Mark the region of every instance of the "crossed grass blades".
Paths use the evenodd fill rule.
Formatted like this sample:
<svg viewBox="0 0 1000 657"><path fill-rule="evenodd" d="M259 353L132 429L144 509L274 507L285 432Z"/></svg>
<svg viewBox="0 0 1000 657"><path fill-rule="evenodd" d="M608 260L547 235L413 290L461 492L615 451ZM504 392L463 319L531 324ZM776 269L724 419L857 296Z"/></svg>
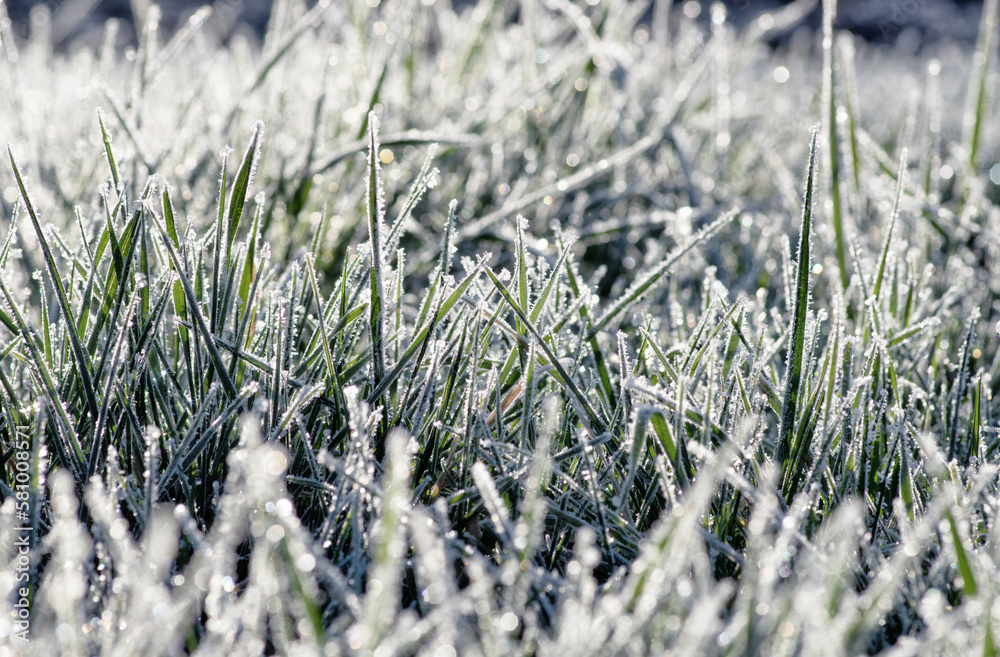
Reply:
<svg viewBox="0 0 1000 657"><path fill-rule="evenodd" d="M648 26L641 6L617 2L582 5L558 0L540 5L482 2L460 14L423 4L278 3L260 50L236 37L224 48L207 36L208 9L161 43L155 5L139 17L140 46L127 58L116 53L113 22L100 54L51 55L40 16L32 41L18 44L0 19L2 122L10 139L1 210L9 225L0 252L0 493L0 654L654 654L996 654L997 494L995 244L998 216L989 184L992 57L998 3L987 2L976 56L929 62L926 93L888 119L856 57L897 68L891 54L865 51L833 29L836 6L827 1L815 58L794 39L787 61L761 44L807 7L800 1L737 33L717 5L708 28L657 2ZM17 643L8 615L18 582L13 527L30 526L31 644ZM950 73L974 62L966 91L950 90ZM788 83L759 84L780 64ZM16 495L30 502L26 519L14 515ZM31 483L20 488L14 475L27 462ZM106 112L76 112L82 96ZM220 143L246 143L239 161Z"/></svg>

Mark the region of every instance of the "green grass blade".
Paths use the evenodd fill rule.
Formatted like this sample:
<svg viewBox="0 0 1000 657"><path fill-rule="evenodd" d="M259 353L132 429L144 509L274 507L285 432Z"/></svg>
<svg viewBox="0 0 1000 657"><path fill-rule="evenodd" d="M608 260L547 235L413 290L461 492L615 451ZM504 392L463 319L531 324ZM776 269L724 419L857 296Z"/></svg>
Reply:
<svg viewBox="0 0 1000 657"><path fill-rule="evenodd" d="M844 99L844 105L847 115L848 141L850 146L852 183L856 195L861 195L861 161L858 136L858 114L859 108L854 59L854 44L852 35L845 33L840 40L841 48L840 66L843 73L842 87Z"/></svg>
<svg viewBox="0 0 1000 657"><path fill-rule="evenodd" d="M907 151L904 147L901 155L899 171L897 182L895 199L886 235L877 268L876 276L873 287L873 295L877 300L880 293L889 252L892 235L899 213L899 206L902 194L906 169Z"/></svg>
<svg viewBox="0 0 1000 657"><path fill-rule="evenodd" d="M91 375L91 365L85 354L80 337L75 329L77 323L74 317L53 255L25 186L19 169L15 161L10 143L8 146L8 156L20 192L39 243L52 284L57 296L78 369L86 398L87 406L92 416L96 418L98 411L98 406Z"/></svg>
<svg viewBox="0 0 1000 657"><path fill-rule="evenodd" d="M964 541L953 513L951 509L947 509L944 515L948 522L953 547L955 551L958 570L963 582L963 589L965 594L969 596L976 596L978 588L972 569Z"/></svg>
<svg viewBox="0 0 1000 657"><path fill-rule="evenodd" d="M100 465L101 457L106 451L106 445L104 437L105 432L108 428L108 415L113 397L112 390L116 383L120 383L118 375L118 369L123 349L129 342L126 334L130 328L132 318L135 312L136 306L142 297L135 296L127 306L121 328L114 343L114 347L100 410L96 417L94 433L88 467L88 479L96 474Z"/></svg>
<svg viewBox="0 0 1000 657"><path fill-rule="evenodd" d="M106 156L114 185L114 192L116 196L121 193L121 189L120 176L118 170L116 161L112 150L111 139L107 131L103 118L103 113L98 109L98 117Z"/></svg>
<svg viewBox="0 0 1000 657"><path fill-rule="evenodd" d="M831 179L832 220L836 243L836 254L842 289L847 289L849 282L849 270L846 260L846 244L844 222L844 212L841 189L840 137L837 126L837 94L835 73L833 25L836 17L837 0L823 0L823 45L824 51L823 90L828 141L828 161Z"/></svg>
<svg viewBox="0 0 1000 657"><path fill-rule="evenodd" d="M264 128L263 122L259 120L253 124L251 138L242 159L230 196L226 236L227 241L225 265L227 269L232 267L229 257L237 234L249 188L252 183L256 167L259 160Z"/></svg>
<svg viewBox="0 0 1000 657"><path fill-rule="evenodd" d="M407 364L429 336L432 328L438 324L463 297L473 282L484 268L484 264L481 260L475 268L455 289L442 303L434 315L414 337L409 346L379 386L375 387L369 395L368 401L371 403L382 396L390 385L399 378Z"/></svg>
<svg viewBox="0 0 1000 657"><path fill-rule="evenodd" d="M163 237L163 242L169 257L174 265L175 272L181 282L185 292L189 306L197 327L201 334L221 382L228 395L233 399L237 397L238 393L222 361L206 319L201 311L195 291L189 279L184 273L181 267L181 260L165 229L154 216L153 221Z"/></svg>
<svg viewBox="0 0 1000 657"><path fill-rule="evenodd" d="M787 367L779 431L775 454L775 460L784 467L785 461L789 458L795 417L797 411L800 386L805 366L805 332L810 296L811 245L815 178L815 164L818 130L814 127L811 142L797 256L797 268L796 285L788 347Z"/></svg>
<svg viewBox="0 0 1000 657"><path fill-rule="evenodd" d="M567 239L557 260L550 273L548 280L536 299L529 315L530 320L533 324L537 322L548 300L560 279L560 273L565 265L570 254L573 243L573 239Z"/></svg>
<svg viewBox="0 0 1000 657"><path fill-rule="evenodd" d="M58 393L58 389L51 372L39 350L39 339L20 313L2 275L0 275L0 290L11 314L16 321L28 352L42 380L45 391L55 412L61 432L61 436L66 443L61 450L69 461L65 465L73 470L78 482L83 480L86 470L83 464L84 453L65 406Z"/></svg>
<svg viewBox="0 0 1000 657"><path fill-rule="evenodd" d="M214 253L216 262L212 272L210 327L213 333L219 332L220 324L220 307L222 300L220 285L220 276L228 269L228 251L224 252L223 247L228 245L228 241L224 241L223 230L225 223L226 191L228 176L228 166L231 149L227 147L220 153L222 158L219 186L219 195L217 217L214 227Z"/></svg>
<svg viewBox="0 0 1000 657"><path fill-rule="evenodd" d="M122 242L128 249L127 254L123 255L118 251L118 259L121 264L117 272L113 267L109 269L108 283L105 287L105 297L88 345L92 353L96 353L96 349L102 327L107 323L109 336L114 333L117 319L124 303L127 286L125 282L131 271L138 240L138 234L141 229L142 219L144 213L140 210L135 212L132 219L123 234ZM110 337L109 342L106 346L95 374L95 379L100 379L110 348ZM113 249L116 243L112 240ZM113 232L108 233L113 236Z"/></svg>
<svg viewBox="0 0 1000 657"><path fill-rule="evenodd" d="M484 271L532 336L536 344L541 347L547 359L559 375L561 382L569 391L579 405L587 414L587 421L594 424L591 429L596 431L595 436L606 429L604 420L594 411L589 402L570 376L542 336L531 322L501 281L488 268Z"/></svg>
<svg viewBox="0 0 1000 657"><path fill-rule="evenodd" d="M525 233L527 221L522 215L517 215L515 220L516 228L516 240L515 244L516 252L516 261L515 265L517 278L518 290L518 298L520 307L527 312L529 308L529 288L527 258L525 244ZM515 329L522 334L525 332L523 325L518 321Z"/></svg>
<svg viewBox="0 0 1000 657"><path fill-rule="evenodd" d="M259 205L247 240L247 249L239 286L238 293L241 306L241 313L245 314L248 310L248 303L251 284L256 278L256 268L254 262L254 256L256 252L263 206Z"/></svg>
<svg viewBox="0 0 1000 657"><path fill-rule="evenodd" d="M335 387L339 387L339 377L337 374L337 369L333 359L324 321L325 313L322 299L316 279L315 270L313 262L310 258L306 263L306 268L310 284L317 306L317 316L319 320L318 332L320 333L322 343L323 351L327 365L327 372L331 385Z"/></svg>
<svg viewBox="0 0 1000 657"><path fill-rule="evenodd" d="M391 251L397 248L400 237L414 210L427 191L432 185L438 174L438 169L430 167L437 150L437 144L431 144L426 157L412 185L406 201L389 230L389 234L386 239L387 251ZM386 147L386 141L383 135L381 142L382 146Z"/></svg>
<svg viewBox="0 0 1000 657"><path fill-rule="evenodd" d="M371 260L369 273L371 301L369 306L370 316L370 337L372 348L372 388L379 389L386 376L385 316L384 311L386 306L384 262L382 233L384 213L380 174L377 118L373 111L368 118L368 133L369 139L367 205ZM382 414L382 429L378 444L383 448L377 450L376 456L380 461L383 454L385 433L388 429L388 411ZM373 400L375 406L383 403L381 395Z"/></svg>
<svg viewBox="0 0 1000 657"><path fill-rule="evenodd" d="M969 99L964 122L963 138L968 166L973 176L976 171L983 123L987 118L988 78L994 54L993 44L998 21L998 0L986 0L983 6L976 51L973 61L973 67L969 83Z"/></svg>
<svg viewBox="0 0 1000 657"><path fill-rule="evenodd" d="M963 399L966 395L970 378L969 365L972 349L972 345L976 336L976 325L980 316L980 312L977 307L967 322L967 329L962 352L960 365L957 374L958 378L953 392L954 396L950 425L948 429L948 460L957 456L958 444L958 438L959 412ZM968 455L964 455L967 460Z"/></svg>
<svg viewBox="0 0 1000 657"><path fill-rule="evenodd" d="M164 189L162 193L162 208L168 237L176 248L180 248L180 242L176 228L173 206L168 190ZM183 320L188 319L183 288L179 280L175 280L172 286L172 293L174 305L174 311L179 318ZM186 343L188 336L186 327L180 326L179 333L181 340ZM169 266L173 269L173 261L168 261Z"/></svg>

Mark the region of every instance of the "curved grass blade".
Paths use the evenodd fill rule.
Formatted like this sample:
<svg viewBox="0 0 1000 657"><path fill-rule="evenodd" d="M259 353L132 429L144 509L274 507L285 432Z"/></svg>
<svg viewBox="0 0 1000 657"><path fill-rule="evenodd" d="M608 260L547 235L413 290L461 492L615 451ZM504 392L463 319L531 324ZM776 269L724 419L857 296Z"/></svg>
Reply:
<svg viewBox="0 0 1000 657"><path fill-rule="evenodd" d="M318 332L320 333L323 350L327 366L327 373L330 379L330 385L339 388L339 377L337 373L337 369L333 358L327 334L324 320L325 316L323 301L317 284L313 260L311 258L306 260L306 268L309 281L317 306L317 316L319 320Z"/></svg>
<svg viewBox="0 0 1000 657"><path fill-rule="evenodd" d="M225 196L228 176L229 157L232 151L227 146L221 153L222 160L219 187L219 198L217 218L214 228L214 251L216 262L212 272L211 293L211 305L210 326L213 333L219 332L221 324L220 313L221 315L220 305L222 304L220 282L220 276L224 268L228 268L228 249L223 255L223 246L228 247L228 241L224 242L222 231L224 224Z"/></svg>
<svg viewBox="0 0 1000 657"><path fill-rule="evenodd" d="M7 149L11 166L42 252L51 281L55 290L67 329L66 333L69 337L86 398L87 406L92 416L96 418L99 411L90 370L90 364L85 354L80 337L75 328L77 324L71 309L50 247L45 237L33 205L30 199L20 172L14 158L11 145L7 144Z"/></svg>
<svg viewBox="0 0 1000 657"><path fill-rule="evenodd" d="M88 351L92 354L96 354L98 343L104 324L108 321L116 295L120 296L119 289L130 271L136 233L141 212L135 212L131 220L127 223L120 240L116 238L110 214L107 219L106 230L98 247L97 261L98 263L105 247L110 244L112 252L112 265L108 270L107 277L104 286L104 293L102 302L87 344ZM127 250L128 255L123 255L123 248Z"/></svg>
<svg viewBox="0 0 1000 657"><path fill-rule="evenodd" d="M567 236L561 253L550 273L548 280L536 299L529 315L531 322L537 322L545 305L559 278L559 275L571 252L571 248L576 239L571 236Z"/></svg>
<svg viewBox="0 0 1000 657"><path fill-rule="evenodd" d="M967 393L970 379L969 364L972 348L976 335L976 325L980 317L980 310L976 308L967 322L967 330L958 374L958 378L954 393L955 397L948 430L948 457L949 461L957 455L958 441L959 410L963 399Z"/></svg>
<svg viewBox="0 0 1000 657"><path fill-rule="evenodd" d="M122 245L128 239L128 252L123 257L120 252L117 257L121 263L119 274L106 288L105 301L95 326L89 345L92 351L96 348L97 338L105 320L108 320L108 333L109 337L115 333L118 317L125 302L125 294L127 290L125 282L131 270L140 231L144 230L143 211L139 210L135 212L131 221L123 236ZM100 362L95 373L95 378L99 380L102 375L110 350L109 344L103 352ZM109 280L113 273L109 271Z"/></svg>
<svg viewBox="0 0 1000 657"><path fill-rule="evenodd" d="M481 136L469 133L450 134L417 130L410 130L402 132L388 133L380 136L380 145L386 147L435 144L458 148L471 148L485 143ZM358 153L365 151L369 145L367 139L361 138L344 145L317 162L309 170L307 176L311 177L324 172Z"/></svg>
<svg viewBox="0 0 1000 657"><path fill-rule="evenodd" d="M176 227L172 202L168 192L165 188L162 193L162 206L168 237L173 243L176 248L180 248L180 243ZM187 318L183 287L178 279L172 284L172 292L175 314L183 320ZM188 339L187 327L179 326L179 332L182 342L187 343ZM173 262L168 260L169 267L173 269Z"/></svg>
<svg viewBox="0 0 1000 657"><path fill-rule="evenodd" d="M972 569L966 548L966 542L963 538L959 530L957 522L951 509L947 509L944 514L949 526L953 546L955 550L958 569L964 585L962 588L965 594L971 597L977 596L978 588L977 583L974 575Z"/></svg>
<svg viewBox="0 0 1000 657"><path fill-rule="evenodd" d="M438 173L437 168L432 168L431 164L437 152L437 143L432 143L428 149L428 152L423 164L412 185L406 201L392 225L386 240L386 250L390 252L396 249L401 235L414 210L428 189L432 187ZM382 138L381 145L386 146L386 141Z"/></svg>

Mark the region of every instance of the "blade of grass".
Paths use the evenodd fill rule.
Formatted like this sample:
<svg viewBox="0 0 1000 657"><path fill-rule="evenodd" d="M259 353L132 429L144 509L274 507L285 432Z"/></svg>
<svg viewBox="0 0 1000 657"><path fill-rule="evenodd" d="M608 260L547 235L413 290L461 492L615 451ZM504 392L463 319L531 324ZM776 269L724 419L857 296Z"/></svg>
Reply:
<svg viewBox="0 0 1000 657"><path fill-rule="evenodd" d="M386 376L385 316L386 298L384 286L384 275L383 236L384 204L381 185L379 157L378 126L376 115L372 111L368 117L369 152L368 157L368 184L366 196L371 259L369 272L370 288L370 337L372 348L372 387L378 390ZM381 461L384 454L384 442L388 427L389 414L387 408L382 414L381 428L376 439L376 459ZM374 406L385 405L385 401L381 395L373 399Z"/></svg>
<svg viewBox="0 0 1000 657"><path fill-rule="evenodd" d="M828 161L831 183L832 220L836 243L836 254L842 289L847 289L849 282L849 269L846 262L846 248L844 224L844 211L842 203L841 187L840 137L837 125L837 111L836 64L834 56L834 40L833 27L836 16L837 0L823 0L823 96L826 113L826 124L828 140Z"/></svg>
<svg viewBox="0 0 1000 657"><path fill-rule="evenodd" d="M969 370L969 362L972 350L972 345L976 336L976 325L980 316L979 308L975 308L972 315L967 322L967 330L958 373L958 379L953 393L955 397L953 402L950 425L948 429L948 461L956 456L956 452L958 448L958 429L961 404L967 392L970 375Z"/></svg>
<svg viewBox="0 0 1000 657"><path fill-rule="evenodd" d="M75 330L77 323L73 316L57 265L49 246L13 155L12 148L9 143L7 147L10 163L19 189L40 246L52 284L57 296L70 341L85 395L88 409L92 417L97 418L98 406L90 370L91 366L85 354L79 334Z"/></svg>
<svg viewBox="0 0 1000 657"><path fill-rule="evenodd" d="M374 388L369 395L368 402L371 403L385 392L390 384L398 379L408 363L430 334L433 327L439 323L463 297L470 286L485 267L485 261L480 259L473 271L468 275L442 303L434 315L414 337L407 349L379 386Z"/></svg>
<svg viewBox="0 0 1000 657"><path fill-rule="evenodd" d="M105 303L91 339L91 343L96 345L96 336L99 329L103 324L103 319L110 317L108 321L108 330L109 340L104 349L95 373L95 379L100 379L112 347L110 338L116 331L116 326L119 315L125 303L125 296L127 289L125 282L131 271L137 245L139 241L138 235L144 228L144 211L141 209L136 211L123 239L128 238L128 252L121 258L122 264L116 288L109 287L105 297ZM115 299L110 298L113 292L117 292Z"/></svg>
<svg viewBox="0 0 1000 657"><path fill-rule="evenodd" d="M539 332L531 322L501 281L487 267L484 271L521 321L528 330L537 345L541 347L550 364L554 367L560 378L560 382L564 385L588 416L586 420L594 425L592 429L598 429L594 435L602 433L606 430L605 423L593 409L585 396L575 383Z"/></svg>
<svg viewBox="0 0 1000 657"><path fill-rule="evenodd" d="M902 194L906 169L907 155L907 149L904 148L900 158L899 173L897 177L897 182L895 199L888 227L879 260L873 287L873 296L877 300L880 294L893 231L899 214L899 206Z"/></svg>
<svg viewBox="0 0 1000 657"><path fill-rule="evenodd" d="M97 112L106 156L114 185L114 193L116 196L122 192L120 177L111 145L111 139L106 129L103 118L103 114L99 109Z"/></svg>
<svg viewBox="0 0 1000 657"><path fill-rule="evenodd" d="M264 128L264 123L259 120L253 124L251 138L244 153L237 176L230 195L226 236L227 240L224 263L227 269L231 268L230 255L237 234L249 188L252 183L256 168L259 161Z"/></svg>
<svg viewBox="0 0 1000 657"><path fill-rule="evenodd" d="M175 272L181 282L197 327L201 334L216 371L225 390L230 397L234 399L239 395L222 361L213 337L206 320L199 306L198 299L190 281L181 268L181 259L173 245L167 232L155 216L152 216L153 223L160 232L169 257L174 264Z"/></svg>
<svg viewBox="0 0 1000 657"><path fill-rule="evenodd" d="M818 129L814 127L812 133L797 257L797 278L788 346L787 368L778 437L775 452L775 459L783 471L790 452L794 421L798 406L800 384L806 364L804 362L805 332L810 296L811 240L815 175L815 164Z"/></svg>
<svg viewBox="0 0 1000 657"><path fill-rule="evenodd" d="M91 452L88 467L88 480L96 474L101 461L101 457L106 451L107 444L104 439L104 434L107 429L108 414L113 396L112 389L118 380L118 369L123 347L129 343L126 333L129 329L136 307L141 298L135 295L126 308L121 328L115 341L107 380L102 398L103 402L96 420L94 435L91 446Z"/></svg>
<svg viewBox="0 0 1000 657"><path fill-rule="evenodd" d="M966 543L963 539L962 534L959 530L953 511L949 508L943 513L948 523L953 546L955 551L958 570L963 582L963 594L973 597L977 595L978 590L978 586L972 570L966 547Z"/></svg>
<svg viewBox="0 0 1000 657"><path fill-rule="evenodd" d="M994 55L993 43L998 21L997 11L1000 4L997 0L986 0L983 6L976 51L973 61L973 69L969 79L968 104L963 124L963 140L970 174L975 175L980 147L982 125L986 118L989 73Z"/></svg>
<svg viewBox="0 0 1000 657"><path fill-rule="evenodd" d="M83 450L65 406L59 396L57 387L43 356L39 351L39 339L18 309L2 275L0 275L0 288L10 313L16 321L28 352L41 378L47 396L55 411L59 426L62 430L61 436L66 445L60 449L69 461L65 464L72 470L78 481L83 481L85 470L83 463Z"/></svg>

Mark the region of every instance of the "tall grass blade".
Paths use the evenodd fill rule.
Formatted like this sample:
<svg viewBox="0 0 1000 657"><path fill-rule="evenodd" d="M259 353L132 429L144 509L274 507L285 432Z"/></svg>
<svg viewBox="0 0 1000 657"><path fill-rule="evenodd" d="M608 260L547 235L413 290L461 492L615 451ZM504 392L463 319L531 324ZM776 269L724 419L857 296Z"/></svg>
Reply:
<svg viewBox="0 0 1000 657"><path fill-rule="evenodd" d="M815 164L818 129L814 127L811 140L797 256L797 272L788 342L788 352L779 431L775 452L775 460L784 469L790 455L791 441L800 392L801 383L806 365L805 344L805 333L811 289L810 283L812 227L815 177Z"/></svg>
<svg viewBox="0 0 1000 657"><path fill-rule="evenodd" d="M369 139L367 200L368 226L371 264L369 269L370 291L369 315L372 358L372 387L378 390L386 377L385 312L386 308L384 242L384 237L382 233L384 221L384 203L381 185L377 118L373 111L368 117L368 135ZM376 458L381 460L384 448L383 443L388 426L388 412L384 411L382 417L381 435L377 438ZM384 405L384 400L380 395L371 401L376 405Z"/></svg>
<svg viewBox="0 0 1000 657"><path fill-rule="evenodd" d="M98 406L91 374L91 365L84 351L80 337L76 330L77 324L70 306L57 265L23 181L20 171L15 161L10 143L7 147L10 163L22 198L26 208L42 252L49 275L61 309L80 377L86 399L88 409L94 419L98 413Z"/></svg>
<svg viewBox="0 0 1000 657"><path fill-rule="evenodd" d="M836 242L836 254L842 289L846 289L849 283L849 270L846 260L846 246L844 222L844 211L841 193L840 137L837 124L836 64L834 54L834 41L833 26L836 16L837 0L823 0L823 97L826 113L826 122L828 141L828 160L831 185L832 220Z"/></svg>
<svg viewBox="0 0 1000 657"><path fill-rule="evenodd" d="M226 236L227 242L224 263L226 269L231 269L230 255L239 227L249 188L253 181L254 174L260 157L261 143L263 138L264 124L259 120L253 124L251 137L244 154L231 192L227 217Z"/></svg>
<svg viewBox="0 0 1000 657"><path fill-rule="evenodd" d="M879 298L889 252L892 235L899 213L899 206L903 191L906 168L907 156L907 151L904 147L900 160L899 173L897 177L897 185L894 203L882 250L879 259L873 286L873 295L876 300Z"/></svg>
<svg viewBox="0 0 1000 657"><path fill-rule="evenodd" d="M973 68L970 76L967 106L963 127L963 140L967 158L966 163L972 175L976 173L983 124L987 117L988 78L992 62L995 56L993 44L998 22L998 0L986 0L983 5L976 51L973 60Z"/></svg>

